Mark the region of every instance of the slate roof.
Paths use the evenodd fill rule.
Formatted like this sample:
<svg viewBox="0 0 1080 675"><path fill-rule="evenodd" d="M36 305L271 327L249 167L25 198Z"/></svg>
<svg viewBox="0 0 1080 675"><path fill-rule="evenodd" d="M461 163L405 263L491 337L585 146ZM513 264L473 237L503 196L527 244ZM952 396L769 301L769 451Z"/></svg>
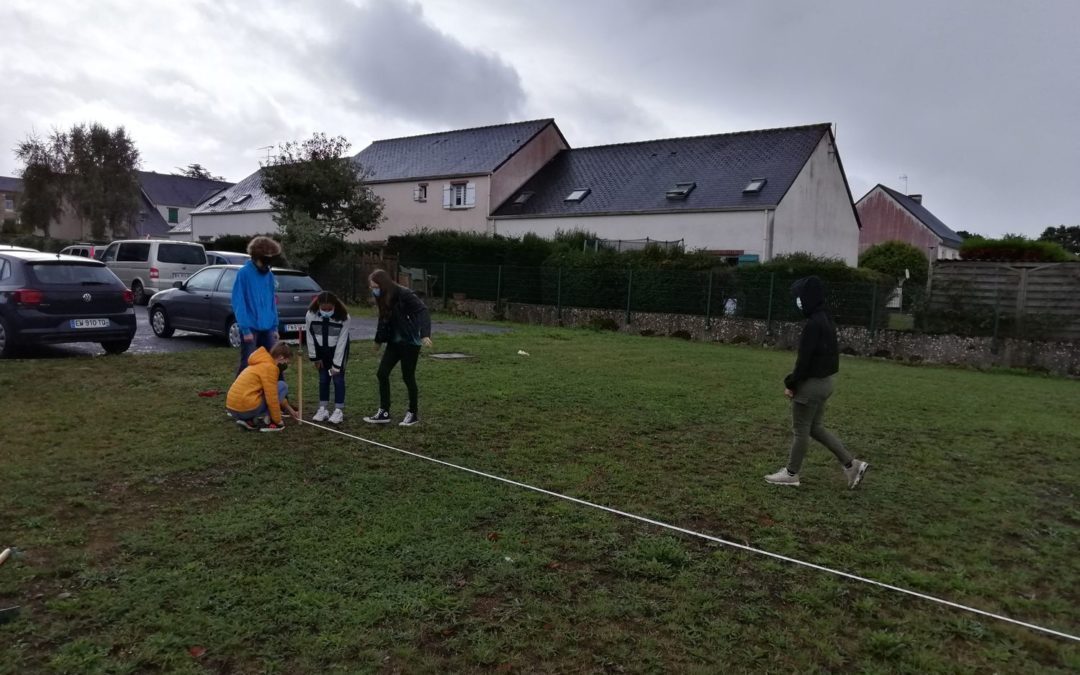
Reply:
<svg viewBox="0 0 1080 675"><path fill-rule="evenodd" d="M958 248L963 242L961 237L921 204L908 196L879 183L878 186L897 202L914 217L922 223L944 242Z"/></svg>
<svg viewBox="0 0 1080 675"><path fill-rule="evenodd" d="M369 179L370 183L400 181L414 179L484 175L492 173L531 139L549 125L555 124L553 118L529 121L376 141L355 156L356 160L372 174Z"/></svg>
<svg viewBox="0 0 1080 675"><path fill-rule="evenodd" d="M213 198L203 202L192 213L196 215L216 213L223 213L273 210L270 199L263 190L261 182L262 168L217 195ZM252 196L240 204L232 203L246 193ZM220 203L210 206L220 196L226 197Z"/></svg>
<svg viewBox="0 0 1080 675"><path fill-rule="evenodd" d="M827 123L806 126L649 141L573 149L562 152L493 212L494 218L580 216L625 213L735 210L772 208L778 205L830 127ZM670 199L665 195L676 183L697 183L685 199ZM764 177L767 181L759 193L743 193L751 180ZM590 193L581 202L570 202L565 199L575 189L590 189ZM534 193L522 204L514 204L515 199L523 192Z"/></svg>
<svg viewBox="0 0 1080 675"><path fill-rule="evenodd" d="M0 176L0 192L13 193L23 191L23 183L21 179L13 177Z"/></svg>
<svg viewBox="0 0 1080 675"><path fill-rule="evenodd" d="M230 182L202 179L143 171L138 171L137 175L141 188L153 204L160 206L187 207L194 207L203 201L209 196L232 185Z"/></svg>
<svg viewBox="0 0 1080 675"><path fill-rule="evenodd" d="M162 235L168 232L171 226L167 222L158 209L145 195L140 195L140 203L139 212L132 235L136 237Z"/></svg>

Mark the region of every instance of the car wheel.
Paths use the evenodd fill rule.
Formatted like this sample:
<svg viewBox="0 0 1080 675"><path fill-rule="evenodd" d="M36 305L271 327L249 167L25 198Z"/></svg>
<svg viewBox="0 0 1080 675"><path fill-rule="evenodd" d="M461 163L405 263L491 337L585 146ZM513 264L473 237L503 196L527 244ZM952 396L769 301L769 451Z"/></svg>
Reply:
<svg viewBox="0 0 1080 675"><path fill-rule="evenodd" d="M16 348L14 336L8 327L7 323L0 317L0 358L5 358L13 355Z"/></svg>
<svg viewBox="0 0 1080 675"><path fill-rule="evenodd" d="M227 325L227 331L226 333L229 346L235 349L239 349L241 345L242 339L239 327L234 318L230 318Z"/></svg>
<svg viewBox="0 0 1080 675"><path fill-rule="evenodd" d="M149 299L141 282L137 281L134 281L131 289L134 296L134 302L138 305L146 305Z"/></svg>
<svg viewBox="0 0 1080 675"><path fill-rule="evenodd" d="M131 347L132 339L125 340L102 342L101 345L107 354L114 355L126 352Z"/></svg>
<svg viewBox="0 0 1080 675"><path fill-rule="evenodd" d="M164 308L159 305L151 309L150 318L150 322L153 332L157 337L164 338L169 338L173 336L174 330L169 321L168 317Z"/></svg>

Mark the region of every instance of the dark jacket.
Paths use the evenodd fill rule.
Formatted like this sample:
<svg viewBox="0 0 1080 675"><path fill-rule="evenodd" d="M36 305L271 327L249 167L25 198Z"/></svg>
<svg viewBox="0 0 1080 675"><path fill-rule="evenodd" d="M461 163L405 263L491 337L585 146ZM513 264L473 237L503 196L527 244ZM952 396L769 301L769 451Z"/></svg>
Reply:
<svg viewBox="0 0 1080 675"><path fill-rule="evenodd" d="M824 378L836 374L839 369L839 349L835 324L826 311L825 290L823 282L817 276L810 276L798 280L791 287L792 296L801 302L802 312L808 319L803 329L799 344L798 355L794 370L785 379L785 387L797 393L800 384L810 378Z"/></svg>
<svg viewBox="0 0 1080 675"><path fill-rule="evenodd" d="M400 287L396 290L394 301L387 316L380 315L376 332L375 341L378 345L393 342L396 335L405 344L421 345L421 339L431 337L431 321L430 314L425 304L409 289Z"/></svg>

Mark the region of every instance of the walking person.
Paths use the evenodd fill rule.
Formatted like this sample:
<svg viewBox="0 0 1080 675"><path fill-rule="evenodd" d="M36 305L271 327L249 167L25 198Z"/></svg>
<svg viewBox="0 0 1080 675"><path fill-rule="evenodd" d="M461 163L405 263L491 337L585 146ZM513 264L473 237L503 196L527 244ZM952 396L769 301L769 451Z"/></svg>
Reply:
<svg viewBox="0 0 1080 675"><path fill-rule="evenodd" d="M277 342L279 321L277 309L275 280L271 268L274 261L283 253L280 244L269 237L259 236L249 241L248 252L250 259L238 271L232 291L231 300L234 315L241 337L238 376L247 366L250 355L260 347L270 350Z"/></svg>
<svg viewBox="0 0 1080 675"><path fill-rule="evenodd" d="M391 423L390 376L395 366L400 362L403 379L408 390L409 398L408 411L398 426L412 426L419 423L418 410L418 389L415 375L421 346L432 347L430 313L425 305L412 290L398 285L385 270L377 270L369 276L369 286L378 306L378 325L375 338L376 350L385 345L377 376L379 385L380 407L374 415L364 418L365 422L373 424L387 424Z"/></svg>
<svg viewBox="0 0 1080 675"><path fill-rule="evenodd" d="M787 466L764 478L770 484L800 486L799 472L811 438L824 445L833 453L841 464L849 486L853 490L861 481L870 464L853 457L838 438L824 427L823 420L827 401L834 391L834 377L839 369L839 349L835 324L826 310L824 283L816 275L797 280L790 288L797 306L807 318L802 332L794 371L785 378L785 394L791 401L794 437Z"/></svg>
<svg viewBox="0 0 1080 675"><path fill-rule="evenodd" d="M350 317L345 306L333 292L323 291L312 302L305 317L308 356L319 372L319 407L312 419L316 422L328 421L336 425L344 422L345 388L345 368L349 357L350 341ZM329 410L331 383L334 390L334 408L332 414Z"/></svg>

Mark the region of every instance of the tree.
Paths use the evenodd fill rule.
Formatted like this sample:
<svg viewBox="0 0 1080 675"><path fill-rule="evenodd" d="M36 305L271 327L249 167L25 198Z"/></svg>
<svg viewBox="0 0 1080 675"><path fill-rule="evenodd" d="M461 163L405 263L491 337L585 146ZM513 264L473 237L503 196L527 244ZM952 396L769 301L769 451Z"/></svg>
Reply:
<svg viewBox="0 0 1080 675"><path fill-rule="evenodd" d="M139 184L135 173L139 165L139 154L123 126L112 131L99 123L75 125L67 132L55 130L46 140L31 134L16 147L16 157L25 164L22 173L24 189L20 214L28 226L40 228L47 234L50 222L61 215L64 201L69 201L77 214L90 225L92 237L100 239L110 233L114 236L127 234L139 210Z"/></svg>
<svg viewBox="0 0 1080 675"><path fill-rule="evenodd" d="M921 285L926 283L928 275L929 261L924 252L918 248L905 242L897 241L889 241L872 246L860 255L859 262L860 267L877 271L887 275L897 281L905 278L905 269L910 273L910 283Z"/></svg>
<svg viewBox="0 0 1080 675"><path fill-rule="evenodd" d="M212 175L210 171L198 163L193 163L184 168L177 167L178 173L173 174L187 177L206 180L225 181L224 177Z"/></svg>
<svg viewBox="0 0 1080 675"><path fill-rule="evenodd" d="M309 234L313 223L321 236L343 238L354 232L374 229L382 219L383 202L364 182L369 173L347 154L350 144L343 136L329 137L322 133L317 133L301 143L291 142L280 145L278 154L263 167L262 186L278 213L277 221L288 241L289 225L295 225Z"/></svg>
<svg viewBox="0 0 1080 675"><path fill-rule="evenodd" d="M1080 255L1080 225L1072 226L1066 226L1062 225L1057 227L1047 227L1039 238L1040 241L1056 243L1060 245L1065 249L1075 255Z"/></svg>
<svg viewBox="0 0 1080 675"><path fill-rule="evenodd" d="M965 240L974 238L978 238L980 236L965 230L960 230L955 233L963 240Z"/></svg>

